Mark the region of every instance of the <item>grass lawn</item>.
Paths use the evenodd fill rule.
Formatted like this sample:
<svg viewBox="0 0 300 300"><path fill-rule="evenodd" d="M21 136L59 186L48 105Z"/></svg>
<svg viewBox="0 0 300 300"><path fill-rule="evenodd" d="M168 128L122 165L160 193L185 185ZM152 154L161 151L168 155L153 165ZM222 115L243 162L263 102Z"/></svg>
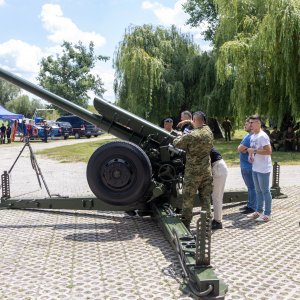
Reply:
<svg viewBox="0 0 300 300"><path fill-rule="evenodd" d="M95 150L103 144L107 143L112 141L112 139L108 137L107 139L100 140L92 142L89 142L72 145L60 146L55 148L42 150L43 151L37 151L37 154L56 160L63 162L85 162L87 163L89 159Z"/></svg>
<svg viewBox="0 0 300 300"><path fill-rule="evenodd" d="M87 162L92 154L98 147L112 140L108 138L107 140L103 140L92 142L83 143L74 145L70 145L62 146L37 152L37 154L44 155L52 159L58 160L62 162ZM245 133L243 130L236 130L232 142L226 142L223 140L215 140L214 144L216 148L222 155L228 166L239 166L239 155L236 149ZM300 152L286 152L280 151L278 152L273 152L272 157L273 164L275 161L282 165L296 165L300 164Z"/></svg>

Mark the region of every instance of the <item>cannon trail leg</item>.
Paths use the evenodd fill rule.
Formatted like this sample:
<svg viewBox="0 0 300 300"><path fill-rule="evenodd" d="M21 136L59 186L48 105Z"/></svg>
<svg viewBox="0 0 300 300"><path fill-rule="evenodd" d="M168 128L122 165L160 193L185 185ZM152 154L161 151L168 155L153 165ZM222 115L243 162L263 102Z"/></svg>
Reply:
<svg viewBox="0 0 300 300"><path fill-rule="evenodd" d="M179 218L172 209L169 204L159 205L153 204L152 209L155 218L165 234L170 243L177 253L183 272L183 277L186 285L190 293L200 299L224 299L225 294L227 291L227 286L219 279L217 277L210 263L210 249L211 227L210 221L206 216L206 212L201 212L200 218L197 223L197 232L196 237L191 235Z"/></svg>

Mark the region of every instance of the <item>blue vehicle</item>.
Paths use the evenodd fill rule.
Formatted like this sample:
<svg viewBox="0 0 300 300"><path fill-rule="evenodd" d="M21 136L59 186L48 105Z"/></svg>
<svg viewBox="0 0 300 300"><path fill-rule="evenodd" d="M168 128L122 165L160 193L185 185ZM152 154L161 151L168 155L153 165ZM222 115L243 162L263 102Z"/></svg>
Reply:
<svg viewBox="0 0 300 300"><path fill-rule="evenodd" d="M32 125L32 134L30 135L30 139L44 139L44 129L42 125L40 124L38 125Z"/></svg>
<svg viewBox="0 0 300 300"><path fill-rule="evenodd" d="M72 126L69 122L56 122L57 126L58 126L60 131L62 135L65 140L69 138L73 133Z"/></svg>
<svg viewBox="0 0 300 300"><path fill-rule="evenodd" d="M26 134L31 140L36 139L44 139L45 135L44 124L42 119L41 122L35 124L31 124L31 127L29 131L28 129ZM49 129L47 132L47 134L48 138L54 139L53 138L62 136L60 128L57 125L54 121L48 121L47 124Z"/></svg>
<svg viewBox="0 0 300 300"><path fill-rule="evenodd" d="M50 128L49 133L49 137L52 139L56 137L60 137L62 136L62 132L60 128L55 121L47 121L47 123Z"/></svg>

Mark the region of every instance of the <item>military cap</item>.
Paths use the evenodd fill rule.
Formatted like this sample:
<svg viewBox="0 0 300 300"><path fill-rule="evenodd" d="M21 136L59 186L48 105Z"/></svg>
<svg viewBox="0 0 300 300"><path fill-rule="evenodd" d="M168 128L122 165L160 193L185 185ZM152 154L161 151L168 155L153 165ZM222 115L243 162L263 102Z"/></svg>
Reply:
<svg viewBox="0 0 300 300"><path fill-rule="evenodd" d="M166 123L173 123L173 119L171 118L167 118L163 121Z"/></svg>

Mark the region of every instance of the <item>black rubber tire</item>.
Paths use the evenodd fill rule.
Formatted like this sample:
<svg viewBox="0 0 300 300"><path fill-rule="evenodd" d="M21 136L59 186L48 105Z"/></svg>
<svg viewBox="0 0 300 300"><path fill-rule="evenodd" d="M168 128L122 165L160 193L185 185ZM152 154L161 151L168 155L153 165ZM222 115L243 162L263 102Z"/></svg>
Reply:
<svg viewBox="0 0 300 300"><path fill-rule="evenodd" d="M86 138L91 138L91 135L86 135Z"/></svg>
<svg viewBox="0 0 300 300"><path fill-rule="evenodd" d="M107 203L120 206L127 205L134 205L145 201L145 195L151 183L152 171L150 160L143 150L133 143L125 141L114 141L105 144L98 148L93 154L89 160L87 167L87 181L92 191L96 197Z"/></svg>

